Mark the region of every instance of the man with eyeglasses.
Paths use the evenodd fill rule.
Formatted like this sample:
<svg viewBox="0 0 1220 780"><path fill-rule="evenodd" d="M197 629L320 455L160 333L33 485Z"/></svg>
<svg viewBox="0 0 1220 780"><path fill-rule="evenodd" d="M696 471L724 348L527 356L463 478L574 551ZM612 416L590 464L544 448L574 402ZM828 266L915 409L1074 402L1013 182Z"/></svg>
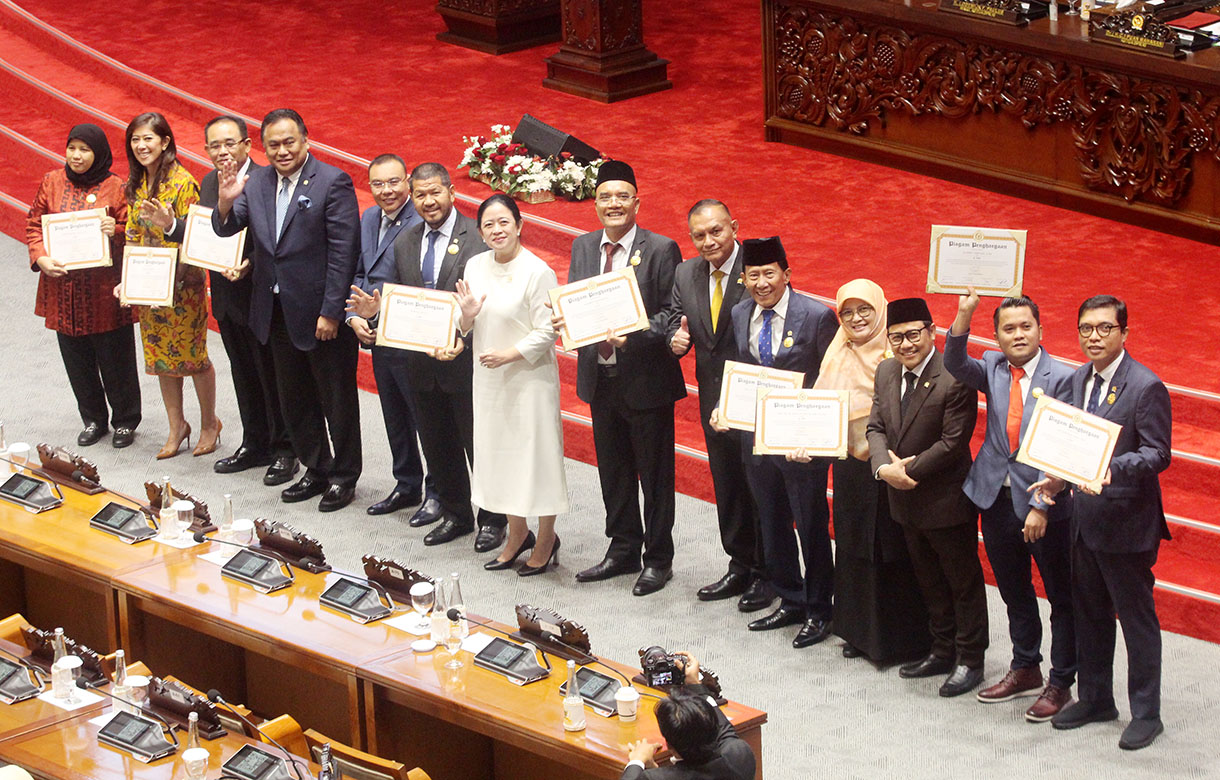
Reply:
<svg viewBox="0 0 1220 780"><path fill-rule="evenodd" d="M1072 729L1091 723L1118 719L1113 694L1113 667L1116 613L1127 648L1128 694L1132 719L1119 739L1119 748L1133 750L1149 746L1164 729L1160 718L1161 638L1153 591L1155 580L1152 570L1162 539L1169 540L1158 475L1170 465L1172 420L1169 393L1159 377L1124 351L1129 328L1126 303L1111 295L1098 295L1083 301L1078 312L1079 343L1087 361L1072 377L1072 405L1122 426L1100 492L1083 485L1073 486L1072 587L1078 646L1078 701L1058 713L1051 721L1056 729ZM1062 480L1048 478L1033 486L1043 500L1051 503L1064 487Z"/></svg>
<svg viewBox="0 0 1220 780"><path fill-rule="evenodd" d="M632 594L642 596L661 590L672 577L675 472L674 459L674 403L687 394L678 361L668 348L663 310L671 295L675 270L682 258L674 240L637 227L636 220L641 205L632 168L621 161L607 161L599 168L595 192L595 210L604 229L577 236L572 247L568 283L632 266L652 328L583 347L578 351L577 396L590 405L596 456L610 544L601 562L576 574L578 582L591 582L639 572ZM556 331L563 327L562 317L551 318ZM642 489L644 502L642 522L638 496Z"/></svg>
<svg viewBox="0 0 1220 780"><path fill-rule="evenodd" d="M1046 722L1069 703L1076 674L1076 639L1070 586L1070 501L1061 500L1049 506L1027 490L1043 476L1037 469L1014 460L1039 393L1070 403L1072 370L1040 348L1042 333L1038 306L1026 296L1003 298L993 312L993 326L1000 351L988 350L978 359L967 353L971 319L980 302L973 288L959 299L958 313L945 342L944 365L961 382L984 393L988 405L985 436L963 488L979 510L985 547L1000 594L1006 606L1013 657L1008 671L1000 681L976 694L981 703L998 703L1024 696L1038 696L1024 716L1030 722ZM1042 623L1032 577L1031 560L1036 563L1050 603L1051 669L1045 688L1041 668Z"/></svg>
<svg viewBox="0 0 1220 780"><path fill-rule="evenodd" d="M899 676L909 679L948 675L938 691L943 698L961 695L977 687L983 679L983 661L989 638L985 586L977 549L977 510L962 488L971 467L970 439L977 419L977 392L953 378L944 366L941 354L935 348L935 334L930 311L923 298L891 300L887 310L887 337L895 357L881 361L876 373L874 401L866 433L875 477L887 483L891 514L901 526L927 609L933 645L927 657L899 667Z"/></svg>

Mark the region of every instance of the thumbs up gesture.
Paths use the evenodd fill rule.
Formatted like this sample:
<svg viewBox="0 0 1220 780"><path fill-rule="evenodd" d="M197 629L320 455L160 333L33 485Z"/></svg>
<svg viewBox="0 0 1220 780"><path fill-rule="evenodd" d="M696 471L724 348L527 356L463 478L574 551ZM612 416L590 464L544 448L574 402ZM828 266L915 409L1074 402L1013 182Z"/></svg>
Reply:
<svg viewBox="0 0 1220 780"><path fill-rule="evenodd" d="M687 318L684 314L680 320L680 325L678 329L671 338L670 343L671 351L676 355L680 357L686 353L690 348L691 344L689 327Z"/></svg>

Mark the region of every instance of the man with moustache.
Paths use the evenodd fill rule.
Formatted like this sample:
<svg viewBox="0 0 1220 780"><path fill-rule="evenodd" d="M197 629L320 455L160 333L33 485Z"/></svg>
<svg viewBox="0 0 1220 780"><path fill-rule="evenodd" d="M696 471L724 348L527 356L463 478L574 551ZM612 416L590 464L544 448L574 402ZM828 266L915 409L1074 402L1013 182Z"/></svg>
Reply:
<svg viewBox="0 0 1220 780"><path fill-rule="evenodd" d="M977 552L977 510L962 488L971 467L970 439L977 419L977 392L952 378L935 346L935 333L929 308L922 298L891 300L887 310L887 338L896 357L881 361L876 372L874 402L866 433L875 477L887 483L891 515L901 525L929 615L932 649L927 657L899 668L901 678L919 678L948 674L938 693L945 697L962 695L982 682L984 654L988 643L987 607L983 575Z"/></svg>
<svg viewBox="0 0 1220 780"><path fill-rule="evenodd" d="M1026 296L1004 298L993 312L993 324L1000 351L988 350L978 359L967 354L971 318L980 302L972 287L968 295L960 296L957 316L945 341L944 366L958 381L985 394L987 405L986 434L963 488L981 513L981 526L987 555L1007 609L1013 656L1008 673L997 683L976 694L982 703L996 703L1034 694L1038 697L1024 715L1029 722L1046 722L1070 702L1076 671L1076 640L1071 598L1070 571L1070 500L1047 505L1027 489L1042 477L1036 469L1014 460L1038 394L1070 402L1072 370L1040 348L1042 333L1038 306ZM1045 687L1040 667L1042 628L1030 559L1037 564L1051 607L1051 670Z"/></svg>
<svg viewBox="0 0 1220 780"><path fill-rule="evenodd" d="M351 503L362 465L356 373L358 348L354 331L341 327L347 290L354 275L357 251L358 206L351 177L311 155L305 122L295 110L283 108L271 111L262 122L262 141L271 165L240 176L235 161L225 161L219 170L218 203L211 220L218 235L227 236L248 228L247 242L252 244L252 284L250 324L260 343L271 345L282 411L295 454L306 466L306 475L281 493L282 500L289 504L322 495L319 511L336 511Z"/></svg>
<svg viewBox="0 0 1220 780"><path fill-rule="evenodd" d="M765 608L773 597L762 573L755 504L749 492L741 450L740 435L734 431L718 432L709 425L712 411L718 406L725 360L738 358L731 312L744 293L740 245L736 239L738 225L725 204L712 198L699 201L688 212L688 228L698 256L681 263L675 272L672 296L666 314L670 350L681 359L694 346L701 418L715 496L722 545L730 560L728 570L720 579L699 589L696 598L706 602L740 596L737 607L744 612Z"/></svg>

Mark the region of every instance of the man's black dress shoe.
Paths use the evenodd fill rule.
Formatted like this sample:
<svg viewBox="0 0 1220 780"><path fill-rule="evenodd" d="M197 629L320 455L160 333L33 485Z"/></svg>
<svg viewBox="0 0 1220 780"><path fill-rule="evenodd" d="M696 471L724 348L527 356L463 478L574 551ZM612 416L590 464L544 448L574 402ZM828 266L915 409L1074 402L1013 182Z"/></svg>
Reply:
<svg viewBox="0 0 1220 780"><path fill-rule="evenodd" d="M1152 743L1158 735L1165 731L1162 722L1159 718L1137 718L1132 720L1124 730L1119 742L1119 748L1126 750L1136 750L1146 747Z"/></svg>
<svg viewBox="0 0 1220 780"><path fill-rule="evenodd" d="M953 659L939 657L933 654L929 655L917 661L899 666L899 676L908 679L921 678L951 673L954 666Z"/></svg>
<svg viewBox="0 0 1220 780"><path fill-rule="evenodd" d="M490 525L479 526L474 545L476 552L485 553L495 549L502 545L504 541L506 533L506 526Z"/></svg>
<svg viewBox="0 0 1220 780"><path fill-rule="evenodd" d="M238 473L254 467L266 466L271 464L271 458L266 455L260 455L242 444L232 455L216 461L214 465L214 472L223 474Z"/></svg>
<svg viewBox="0 0 1220 780"><path fill-rule="evenodd" d="M296 458L292 456L281 456L274 459L264 475L263 482L265 486L276 486L287 482L293 478L299 469L299 464Z"/></svg>
<svg viewBox="0 0 1220 780"><path fill-rule="evenodd" d="M983 667L972 668L964 665L957 665L939 689L939 696L944 697L953 697L961 695L980 685L983 680Z"/></svg>
<svg viewBox="0 0 1220 780"><path fill-rule="evenodd" d="M324 480L312 477L308 473L295 483L282 491L281 496L283 503L294 503L306 500L325 493L329 484Z"/></svg>
<svg viewBox="0 0 1220 780"><path fill-rule="evenodd" d="M366 511L368 515L381 515L391 513L410 506L414 506L420 503L421 497L420 493L410 493L402 492L396 489L389 494L386 498L368 507Z"/></svg>
<svg viewBox="0 0 1220 780"><path fill-rule="evenodd" d="M842 648L842 654L844 658L852 659L864 656L864 652L850 643L845 643Z"/></svg>
<svg viewBox="0 0 1220 780"><path fill-rule="evenodd" d="M660 591L673 576L672 567L645 567L637 579L632 591L634 596L644 596Z"/></svg>
<svg viewBox="0 0 1220 780"><path fill-rule="evenodd" d="M95 422L90 422L85 427L78 435L77 440L78 445L84 447L90 446L98 442L108 431L107 425Z"/></svg>
<svg viewBox="0 0 1220 780"><path fill-rule="evenodd" d="M126 427L115 427L112 438L112 446L117 449L125 448L131 445L134 441L135 432L134 429Z"/></svg>
<svg viewBox="0 0 1220 780"><path fill-rule="evenodd" d="M473 525L464 524L447 515L439 525L424 537L424 545L433 546L447 543L455 539L473 532Z"/></svg>
<svg viewBox="0 0 1220 780"><path fill-rule="evenodd" d="M441 518L443 514L443 508L437 499L432 497L427 497L419 508L413 513L408 522L410 527L422 527L435 522Z"/></svg>
<svg viewBox="0 0 1220 780"><path fill-rule="evenodd" d="M641 565L635 561L617 560L606 556L600 563L576 573L576 581L584 583L605 580L617 576L636 573L641 571Z"/></svg>
<svg viewBox="0 0 1220 780"><path fill-rule="evenodd" d="M792 643L794 648L799 649L811 646L819 643L826 639L831 633L829 620L807 619Z"/></svg>
<svg viewBox="0 0 1220 780"><path fill-rule="evenodd" d="M326 489L318 507L319 511L324 512L333 512L348 506L352 501L355 494L355 486L331 485Z"/></svg>
<svg viewBox="0 0 1220 780"><path fill-rule="evenodd" d="M730 571L714 583L704 586L697 591L697 598L701 601L713 601L725 599L740 595L745 592L749 584L749 577L741 573Z"/></svg>
<svg viewBox="0 0 1220 780"><path fill-rule="evenodd" d="M760 577L754 577L750 582L738 602L739 611L747 613L756 611L770 607L775 597L771 588L767 582Z"/></svg>
<svg viewBox="0 0 1220 780"><path fill-rule="evenodd" d="M1074 729L1090 723L1112 721L1118 719L1118 712L1111 698L1103 702L1078 701L1063 709L1052 718L1052 725L1055 729L1064 730Z"/></svg>
<svg viewBox="0 0 1220 780"><path fill-rule="evenodd" d="M751 631L764 631L776 629L805 622L805 614L803 609L792 607L781 606L770 614L749 623L747 628Z"/></svg>

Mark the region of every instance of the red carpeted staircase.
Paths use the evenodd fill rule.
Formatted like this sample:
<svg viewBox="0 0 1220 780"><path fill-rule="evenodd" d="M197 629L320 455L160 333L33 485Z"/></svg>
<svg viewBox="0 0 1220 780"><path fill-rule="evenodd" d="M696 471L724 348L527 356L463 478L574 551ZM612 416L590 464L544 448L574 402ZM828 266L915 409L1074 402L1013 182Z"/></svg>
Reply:
<svg viewBox="0 0 1220 780"><path fill-rule="evenodd" d="M1209 270L1218 253L1214 247L869 164L762 142L761 62L757 3L735 0L714 6L645 2L650 47L670 59L675 90L607 106L541 89L543 48L495 58L434 41L443 25L423 0L388 7L372 0L334 5L300 1L292 14L225 0L195 9L163 0L144 4L157 25L98 27L114 10L99 0L81 0L69 10L53 0L0 1L0 230L23 238L25 210L44 172L60 163L67 127L88 120L104 127L123 170L122 131L129 117L150 108L163 112L175 131L182 160L199 177L211 167L202 153L202 125L220 112L247 116L257 145L257 117L279 105L294 105L306 116L315 153L352 174L365 207L372 203L363 186L367 159L385 150L398 151L412 163L432 158L454 168L461 155L461 138L530 112L635 165L641 184L641 224L684 241L686 208L701 196L724 198L742 223L743 237L780 233L794 260L794 283L813 294L830 297L841 282L861 275L877 279L894 298L923 292L928 228L932 222L1029 228L1026 290L1042 305L1047 348L1071 360L1080 356L1072 327L1077 302L1100 290L1125 297L1132 310L1131 352L1172 384L1175 454L1162 482L1175 540L1163 545L1157 569L1159 610L1166 629L1220 642L1220 502L1209 488L1220 474L1220 460L1211 457L1220 441L1220 359L1207 338L1184 338L1169 311L1214 311L1220 300L1220 279ZM590 203L558 203L527 207L525 242L565 277L571 238L598 226ZM676 407L678 488L687 494L712 501L694 390L693 365L684 362L692 394ZM568 456L595 463L586 406L576 400L573 357L560 355ZM461 208L469 213L490 191L456 173ZM272 35L302 53L287 70L263 54ZM949 296L933 296L932 308L940 323L948 323L957 304ZM363 359L360 385L373 391L371 368ZM976 353L991 343L977 338Z"/></svg>

